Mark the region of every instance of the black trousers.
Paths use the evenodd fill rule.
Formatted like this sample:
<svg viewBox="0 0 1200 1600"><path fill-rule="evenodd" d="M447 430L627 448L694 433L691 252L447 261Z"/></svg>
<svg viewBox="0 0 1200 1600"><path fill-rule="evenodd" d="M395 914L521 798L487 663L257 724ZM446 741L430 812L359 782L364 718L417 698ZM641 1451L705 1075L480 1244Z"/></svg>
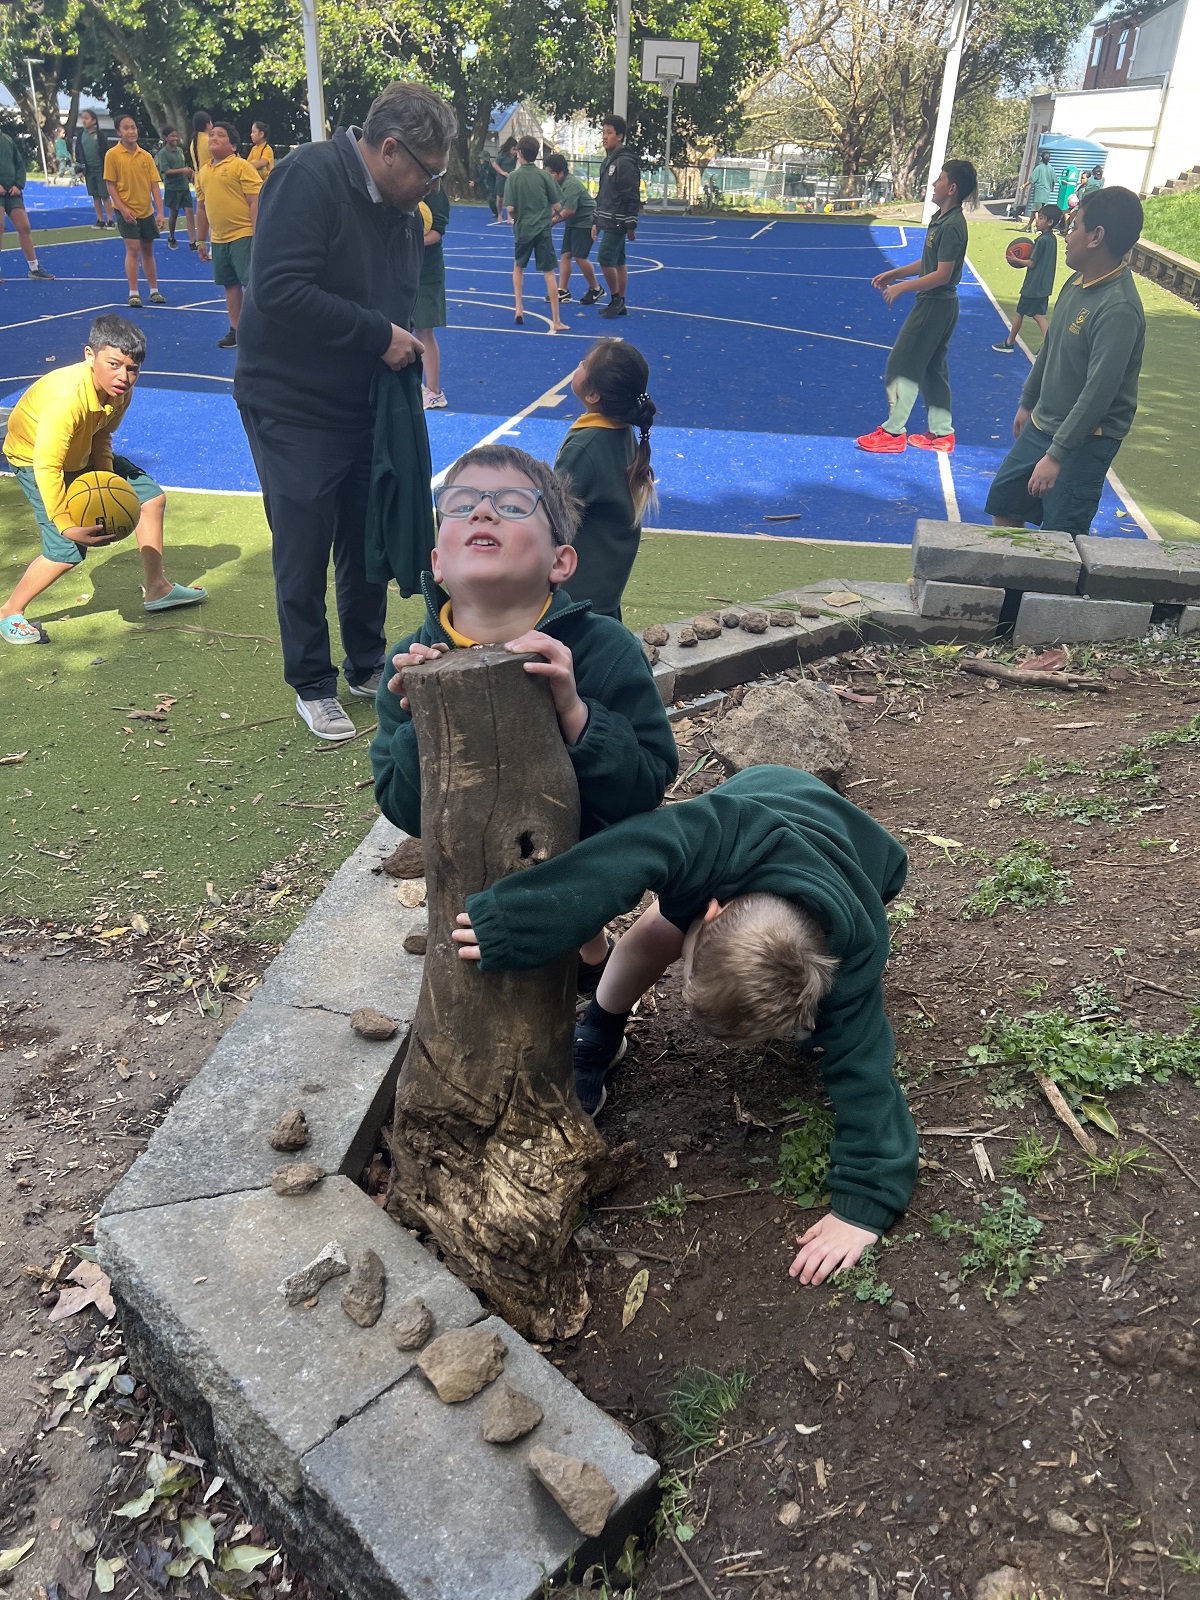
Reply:
<svg viewBox="0 0 1200 1600"><path fill-rule="evenodd" d="M345 657L342 669L351 685L361 684L382 667L385 657L386 585L368 582L365 570L365 524L372 458L372 432L340 432L286 423L244 406L240 411L263 493L265 512L271 530L274 580L286 682L305 700L334 696L338 677L332 663L326 605L329 559L333 554L337 611Z"/></svg>

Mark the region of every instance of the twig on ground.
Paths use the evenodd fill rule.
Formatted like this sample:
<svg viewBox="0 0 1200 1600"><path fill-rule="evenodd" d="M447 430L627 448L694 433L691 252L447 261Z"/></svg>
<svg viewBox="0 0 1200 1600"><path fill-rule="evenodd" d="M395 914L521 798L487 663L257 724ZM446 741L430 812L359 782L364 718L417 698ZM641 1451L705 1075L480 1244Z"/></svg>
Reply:
<svg viewBox="0 0 1200 1600"><path fill-rule="evenodd" d="M1013 667L981 657L968 657L959 661L960 670L1018 686L1062 689L1070 691L1086 690L1108 694L1110 686L1101 680L1067 672L1045 672Z"/></svg>
<svg viewBox="0 0 1200 1600"><path fill-rule="evenodd" d="M678 1553L695 1578L707 1600L716 1600L716 1598L673 1530L668 1527L667 1532Z"/></svg>
<svg viewBox="0 0 1200 1600"><path fill-rule="evenodd" d="M379 723L374 723L358 731L352 737L333 743L326 743L308 753L318 755L327 755L346 748L350 744L363 737L376 731Z"/></svg>
<svg viewBox="0 0 1200 1600"><path fill-rule="evenodd" d="M283 721L292 721L291 715L282 715L251 723L230 724L198 733L193 737L200 738L207 738L234 732L248 731Z"/></svg>
<svg viewBox="0 0 1200 1600"><path fill-rule="evenodd" d="M135 626L132 631L155 633L166 631L183 631L220 637L278 644L278 639L267 636L237 633L193 625L161 625L157 626Z"/></svg>
<svg viewBox="0 0 1200 1600"><path fill-rule="evenodd" d="M1195 1005L1197 997L1186 994L1180 991L1134 975L1126 974L1126 981L1168 996L1180 999Z"/></svg>
<svg viewBox="0 0 1200 1600"><path fill-rule="evenodd" d="M724 1448L705 1459L697 1465L697 1471L701 1470L719 1458L743 1449L751 1447L770 1444L777 1436L773 1430L769 1434L755 1436Z"/></svg>
<svg viewBox="0 0 1200 1600"><path fill-rule="evenodd" d="M1053 1111L1068 1129L1079 1146L1090 1156L1096 1156L1097 1147L1093 1138L1084 1129L1070 1108L1057 1085L1043 1072L1037 1071L1034 1075Z"/></svg>
<svg viewBox="0 0 1200 1600"><path fill-rule="evenodd" d="M1153 1144L1173 1162L1188 1181L1200 1190L1200 1180L1190 1171L1173 1151L1141 1124L1133 1124L1132 1129L1141 1137L1147 1139Z"/></svg>

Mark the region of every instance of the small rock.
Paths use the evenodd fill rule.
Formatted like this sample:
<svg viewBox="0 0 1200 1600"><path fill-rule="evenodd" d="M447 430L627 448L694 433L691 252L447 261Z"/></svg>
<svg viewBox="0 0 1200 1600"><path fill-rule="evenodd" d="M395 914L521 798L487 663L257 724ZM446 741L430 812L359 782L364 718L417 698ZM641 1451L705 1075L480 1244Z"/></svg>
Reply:
<svg viewBox="0 0 1200 1600"><path fill-rule="evenodd" d="M667 627L661 624L653 624L643 630L642 637L645 643L654 646L663 646L669 643L670 636Z"/></svg>
<svg viewBox="0 0 1200 1600"><path fill-rule="evenodd" d="M643 643L643 652L647 660L652 667L660 661L660 651L659 647Z"/></svg>
<svg viewBox="0 0 1200 1600"><path fill-rule="evenodd" d="M1100 1352L1106 1361L1117 1367L1126 1367L1136 1365L1142 1357L1150 1338L1150 1330L1143 1327L1128 1327L1111 1331L1100 1347Z"/></svg>
<svg viewBox="0 0 1200 1600"><path fill-rule="evenodd" d="M740 626L742 630L752 634L760 634L766 632L769 625L769 618L766 612L758 610L748 610L741 615Z"/></svg>
<svg viewBox="0 0 1200 1600"><path fill-rule="evenodd" d="M403 881L397 892L397 897L401 905L409 909L415 909L426 904L427 896L426 881L423 878Z"/></svg>
<svg viewBox="0 0 1200 1600"><path fill-rule="evenodd" d="M1022 1326L1026 1320L1026 1313L1010 1308L1002 1308L997 1314L998 1320L1005 1326L1009 1328L1016 1328Z"/></svg>
<svg viewBox="0 0 1200 1600"><path fill-rule="evenodd" d="M797 617L791 609L772 610L769 614L769 621L771 626L786 628L794 628L797 623Z"/></svg>
<svg viewBox="0 0 1200 1600"><path fill-rule="evenodd" d="M291 1306L299 1305L318 1295L322 1286L331 1279L350 1272L349 1264L339 1242L334 1240L329 1242L308 1265L284 1279L280 1286L280 1291Z"/></svg>
<svg viewBox="0 0 1200 1600"><path fill-rule="evenodd" d="M633 1252L623 1251L618 1251L615 1256L616 1264L624 1270L633 1270L641 1266L641 1258Z"/></svg>
<svg viewBox="0 0 1200 1600"><path fill-rule="evenodd" d="M694 631L699 639L708 640L720 637L722 633L722 627L720 621L708 616L697 616L692 625Z"/></svg>
<svg viewBox="0 0 1200 1600"><path fill-rule="evenodd" d="M424 955L427 950L427 940L428 934L427 929L415 930L407 934L403 941L403 949L408 953L416 955Z"/></svg>
<svg viewBox="0 0 1200 1600"><path fill-rule="evenodd" d="M391 1335L396 1348L405 1351L421 1348L428 1340L434 1329L434 1318L426 1304L417 1297L402 1303L391 1322Z"/></svg>
<svg viewBox="0 0 1200 1600"><path fill-rule="evenodd" d="M279 1167L272 1173L271 1186L276 1194L283 1197L298 1196L306 1193L326 1176L325 1169L313 1161L287 1164Z"/></svg>
<svg viewBox="0 0 1200 1600"><path fill-rule="evenodd" d="M692 626L683 626L676 637L676 644L681 647L688 647L695 646L698 642L698 635Z"/></svg>
<svg viewBox="0 0 1200 1600"><path fill-rule="evenodd" d="M505 1379L496 1383L488 1399L484 1413L482 1436L485 1441L493 1443L507 1443L522 1437L532 1431L544 1417L543 1409L530 1397L517 1389Z"/></svg>
<svg viewBox="0 0 1200 1600"><path fill-rule="evenodd" d="M812 603L801 603L797 608L800 617L810 619L820 618L823 615L820 606Z"/></svg>
<svg viewBox="0 0 1200 1600"><path fill-rule="evenodd" d="M741 702L716 725L711 734L711 746L728 772L735 773L758 765L782 765L809 772L836 788L853 758L849 732L836 698L818 683L802 680L748 688Z"/></svg>
<svg viewBox="0 0 1200 1600"><path fill-rule="evenodd" d="M1200 1343L1192 1331L1184 1331L1175 1335L1173 1339L1164 1346L1161 1353L1162 1364L1177 1375L1184 1376L1195 1372L1200 1366Z"/></svg>
<svg viewBox="0 0 1200 1600"><path fill-rule="evenodd" d="M301 1149L310 1143L310 1134L304 1111L297 1107L280 1118L270 1135L269 1142L272 1148L282 1152L289 1152Z"/></svg>
<svg viewBox="0 0 1200 1600"><path fill-rule="evenodd" d="M1047 1513L1046 1520L1047 1525L1053 1532L1066 1535L1082 1535L1087 1532L1080 1523L1073 1517L1059 1508L1053 1508Z"/></svg>
<svg viewBox="0 0 1200 1600"><path fill-rule="evenodd" d="M364 1039L381 1041L392 1038L398 1030L399 1025L396 1020L370 1007L360 1007L350 1015L350 1024L354 1032Z"/></svg>
<svg viewBox="0 0 1200 1600"><path fill-rule="evenodd" d="M910 1309L908 1305L901 1301L893 1301L888 1309L892 1317L899 1321L906 1320L910 1315Z"/></svg>
<svg viewBox="0 0 1200 1600"><path fill-rule="evenodd" d="M507 1349L497 1335L478 1329L452 1329L443 1334L425 1349L418 1360L418 1365L444 1403L457 1403L471 1398L501 1373Z"/></svg>
<svg viewBox="0 0 1200 1600"><path fill-rule="evenodd" d="M802 1507L796 1502L790 1500L781 1505L777 1513L777 1519L786 1529L793 1529L799 1524L803 1516Z"/></svg>
<svg viewBox="0 0 1200 1600"><path fill-rule="evenodd" d="M576 1527L586 1535L594 1537L601 1533L618 1498L616 1490L602 1472L592 1464L539 1446L530 1451L528 1459L531 1470Z"/></svg>
<svg viewBox="0 0 1200 1600"><path fill-rule="evenodd" d="M401 879L418 878L424 877L425 872L423 847L420 840L412 838L404 838L392 853L381 861L381 870L390 877Z"/></svg>
<svg viewBox="0 0 1200 1600"><path fill-rule="evenodd" d="M724 629L733 629L739 626L741 619L741 612L734 610L728 609L721 612L719 619Z"/></svg>
<svg viewBox="0 0 1200 1600"><path fill-rule="evenodd" d="M847 1364L853 1359L855 1352L855 1347L852 1341L848 1341L835 1347L835 1353L842 1362Z"/></svg>
<svg viewBox="0 0 1200 1600"><path fill-rule="evenodd" d="M1004 1566L989 1573L977 1582L974 1592L974 1600L1030 1600L1031 1582L1015 1568Z"/></svg>
<svg viewBox="0 0 1200 1600"><path fill-rule="evenodd" d="M386 1290L385 1270L381 1259L374 1250L367 1249L356 1256L350 1270L349 1281L341 1297L342 1310L360 1327L367 1328L374 1326L382 1312Z"/></svg>

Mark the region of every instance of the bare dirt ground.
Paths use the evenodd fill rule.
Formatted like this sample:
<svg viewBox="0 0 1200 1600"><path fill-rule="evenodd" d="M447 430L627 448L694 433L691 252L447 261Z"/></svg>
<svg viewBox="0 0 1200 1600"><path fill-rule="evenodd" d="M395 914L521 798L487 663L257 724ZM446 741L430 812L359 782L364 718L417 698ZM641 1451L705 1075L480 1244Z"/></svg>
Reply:
<svg viewBox="0 0 1200 1600"><path fill-rule="evenodd" d="M673 977L644 1005L602 1125L609 1139L637 1138L646 1170L587 1218L596 1308L581 1338L549 1354L597 1402L638 1432L669 1466L662 1538L638 1567L637 1596L959 1600L999 1566L1016 1567L1044 1600L1107 1594L1200 1597L1200 1355L1200 1088L1183 1070L1200 993L1200 844L1196 831L1200 741L1144 743L1154 731L1186 728L1200 711L1200 654L1177 651L1093 661L1111 691L1103 696L991 688L956 671L952 657L870 650L822 667L822 676L860 698L843 701L857 752L847 791L907 844L913 867L896 916L887 998L925 1159L912 1210L858 1281L803 1289L785 1276L796 1236L818 1213L775 1191L782 1142L809 1128L822 1095L815 1066L777 1048L737 1056L700 1038L683 1015ZM146 1387L121 1365L120 1331L92 1307L53 1323L49 1312L86 1271L92 1218L270 959L268 948L194 935L121 933L101 927L0 929L0 1556L35 1542L0 1584L38 1600L99 1595L316 1594L243 1513ZM1026 1070L967 1053L1026 1012L1061 1013L1067 1025L1167 1036L1142 1085L1098 1091L1092 1110L1116 1118L1117 1138L1084 1117L1102 1159L1143 1152L1111 1175L1097 1174ZM1042 841L1065 881L1064 902L965 920L963 903L1019 838ZM667 1414L672 1390L689 1366L745 1380L741 1397L693 1450ZM701 716L678 729L685 756L677 799L720 780ZM1009 1261L993 1286L991 1266L963 1266L981 1222L1002 1212L1008 1192ZM1032 1129L1050 1154L1036 1183L1011 1172L1019 1140ZM1006 1297L1022 1217L1040 1222ZM627 1289L646 1270L645 1302L622 1328ZM169 1491L137 1513L151 1463ZM217 1537L217 1560L196 1555L197 1518ZM585 1592L612 1598L630 1589L615 1573Z"/></svg>

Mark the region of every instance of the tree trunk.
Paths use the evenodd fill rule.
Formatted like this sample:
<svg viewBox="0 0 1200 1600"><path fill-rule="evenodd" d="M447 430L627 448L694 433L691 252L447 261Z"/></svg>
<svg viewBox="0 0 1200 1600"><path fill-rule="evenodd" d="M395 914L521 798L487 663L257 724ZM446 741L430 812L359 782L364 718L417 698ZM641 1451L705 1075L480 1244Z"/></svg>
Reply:
<svg viewBox="0 0 1200 1600"><path fill-rule="evenodd" d="M394 1165L387 1210L401 1222L431 1234L459 1276L487 1297L518 1331L533 1338L565 1338L579 1332L589 1308L585 1265L571 1238L580 1206L617 1180L631 1160L632 1146L612 1155L575 1098L571 1062L576 960L574 952L537 971L484 974L459 958L449 936L468 896L508 874L566 850L578 837L578 791L545 682L522 671L525 659L497 649L459 650L404 674L421 755L422 805L429 924L424 979L397 1091L391 1147Z"/></svg>

